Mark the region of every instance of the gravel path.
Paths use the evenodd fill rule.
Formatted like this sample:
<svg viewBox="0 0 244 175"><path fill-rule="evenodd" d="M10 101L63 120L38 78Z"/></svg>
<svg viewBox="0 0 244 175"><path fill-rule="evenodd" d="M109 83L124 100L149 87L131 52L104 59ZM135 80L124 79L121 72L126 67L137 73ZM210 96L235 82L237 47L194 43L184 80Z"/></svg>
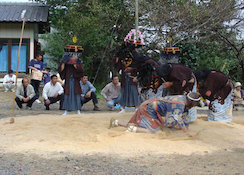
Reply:
<svg viewBox="0 0 244 175"><path fill-rule="evenodd" d="M165 174L179 175L183 174L187 175L194 174L200 175L211 174L239 175L244 174L244 169L243 165L244 159L244 149L231 150L234 152L223 151L208 155L208 152L204 155L193 155L189 156L175 155L165 155L153 156L149 154L147 156L143 156L132 158L121 158L120 156L112 155L83 155L78 156L68 154L61 152L54 155L58 158L44 158L27 153L21 154L0 153L0 175L29 174L43 175L50 174L64 175L83 174L90 175L94 174L109 175L116 175L123 174L127 175L146 174L156 174L160 175Z"/></svg>

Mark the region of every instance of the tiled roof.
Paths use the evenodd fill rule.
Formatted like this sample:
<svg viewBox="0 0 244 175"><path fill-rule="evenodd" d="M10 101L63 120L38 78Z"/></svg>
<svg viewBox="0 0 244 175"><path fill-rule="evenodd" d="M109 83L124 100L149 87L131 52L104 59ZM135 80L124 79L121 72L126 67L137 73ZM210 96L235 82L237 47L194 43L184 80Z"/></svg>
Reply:
<svg viewBox="0 0 244 175"><path fill-rule="evenodd" d="M49 6L45 5L46 4L34 3L10 3L0 2L0 22L22 22L21 15L22 11L26 9L26 22L38 22L36 23L43 22L47 22L48 12Z"/></svg>

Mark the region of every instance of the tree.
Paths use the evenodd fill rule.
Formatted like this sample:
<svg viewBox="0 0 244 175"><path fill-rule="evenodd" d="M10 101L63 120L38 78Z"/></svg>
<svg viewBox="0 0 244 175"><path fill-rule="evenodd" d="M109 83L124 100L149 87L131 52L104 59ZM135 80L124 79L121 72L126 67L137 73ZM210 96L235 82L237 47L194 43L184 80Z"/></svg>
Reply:
<svg viewBox="0 0 244 175"><path fill-rule="evenodd" d="M244 74L243 57L243 40L240 35L244 19L244 15L239 13L243 8L244 2L237 0L165 0L139 0L140 4L139 7L139 29L145 32L143 34L146 41L146 46L142 49L149 50L148 54L154 58L158 59L160 54L161 47L167 45L167 41L169 36L173 37L173 45L177 45L181 47L182 51L181 62L192 67L194 69L200 69L206 67L213 69L220 69L225 65L224 71L230 74L234 80L241 80ZM67 44L72 44L72 36L77 36L78 44L84 47L83 57L85 68L91 79L100 82L105 82L108 78L108 72L113 70L113 60L117 47L122 41L131 28L134 28L134 0L73 0L69 1L61 0L39 0L50 5L50 24L56 31L44 36L47 46L44 50L47 54L53 68L57 68L63 53L63 47Z"/></svg>
<svg viewBox="0 0 244 175"><path fill-rule="evenodd" d="M191 1L187 0L164 0L166 1L156 0L153 1L145 0L141 2L141 25L145 32L150 36L148 40L150 49L156 51L160 49L160 47L167 45L167 40L170 35L173 39L173 45L181 46L182 52L180 61L184 64L188 65L195 69L199 69L206 67L220 70L223 65L225 65L224 71L230 74L234 80L242 80L244 76L243 61L243 44L243 32L244 14L240 11L244 9L244 2L237 0L210 0L206 1L202 0Z"/></svg>
<svg viewBox="0 0 244 175"><path fill-rule="evenodd" d="M216 28L222 28L224 23L229 21L233 19L236 11L238 10L236 6L236 0L212 0L206 1L172 0L167 0L163 1L159 0L154 0L153 2L149 0L144 0L141 4L141 9L143 16L141 19L141 24L150 32L156 32L159 37L157 43L166 43L168 36L173 37L173 45L178 43L189 38L204 37L211 35Z"/></svg>
<svg viewBox="0 0 244 175"><path fill-rule="evenodd" d="M100 82L107 82L109 69L110 71L113 66L113 60L116 50L116 48L134 24L134 18L132 12L128 10L128 3L124 0L112 1L114 0L91 0L69 1L71 2L52 0L47 0L46 2L50 7L50 12L51 26L57 31L46 35L43 37L48 45L44 50L53 64L53 68L57 67L61 58L63 53L62 48L67 44L72 44L71 36L76 36L78 41L77 45L82 45L84 49L83 58L85 70L93 81L95 77Z"/></svg>

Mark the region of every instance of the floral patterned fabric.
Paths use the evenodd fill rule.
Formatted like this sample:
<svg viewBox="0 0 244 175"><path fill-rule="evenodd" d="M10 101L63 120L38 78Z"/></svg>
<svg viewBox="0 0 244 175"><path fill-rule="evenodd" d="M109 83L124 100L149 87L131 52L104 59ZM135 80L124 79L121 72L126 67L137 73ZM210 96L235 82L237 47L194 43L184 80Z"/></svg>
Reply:
<svg viewBox="0 0 244 175"><path fill-rule="evenodd" d="M224 104L220 104L218 100L218 99L211 101L210 106L211 110L210 108L208 115L208 120L211 121L217 121L227 123L232 121L232 117L233 99L233 92L232 90L224 101Z"/></svg>
<svg viewBox="0 0 244 175"><path fill-rule="evenodd" d="M132 123L136 125L137 126L145 128L150 130L153 132L160 130L160 128L166 127L180 129L189 125L189 121L188 112L185 108L186 97L182 95L177 95L175 96L169 96L162 98L156 98L150 99L141 104L137 111L133 116L128 123Z"/></svg>

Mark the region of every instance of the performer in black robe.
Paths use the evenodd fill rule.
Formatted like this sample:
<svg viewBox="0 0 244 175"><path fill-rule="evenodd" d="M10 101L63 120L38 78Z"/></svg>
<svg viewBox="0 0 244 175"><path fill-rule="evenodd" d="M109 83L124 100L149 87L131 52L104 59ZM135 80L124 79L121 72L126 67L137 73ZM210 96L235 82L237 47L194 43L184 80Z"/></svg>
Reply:
<svg viewBox="0 0 244 175"><path fill-rule="evenodd" d="M196 71L195 73L198 83L198 88L200 93L202 97L209 100L210 102L209 107L208 120L211 121L230 122L232 119L233 94L233 85L231 80L228 76L223 73L219 71L205 69L205 70L200 71Z"/></svg>
<svg viewBox="0 0 244 175"><path fill-rule="evenodd" d="M66 51L59 66L58 71L62 80L65 80L64 89L64 100L62 109L66 110L65 111L63 115L67 115L68 111L77 111L77 114L80 114L81 106L81 93L80 80L83 75L84 71L84 70L81 59L80 60L81 52L81 46L74 46L75 47L79 47L75 49L72 48L73 46L66 46L65 51Z"/></svg>

